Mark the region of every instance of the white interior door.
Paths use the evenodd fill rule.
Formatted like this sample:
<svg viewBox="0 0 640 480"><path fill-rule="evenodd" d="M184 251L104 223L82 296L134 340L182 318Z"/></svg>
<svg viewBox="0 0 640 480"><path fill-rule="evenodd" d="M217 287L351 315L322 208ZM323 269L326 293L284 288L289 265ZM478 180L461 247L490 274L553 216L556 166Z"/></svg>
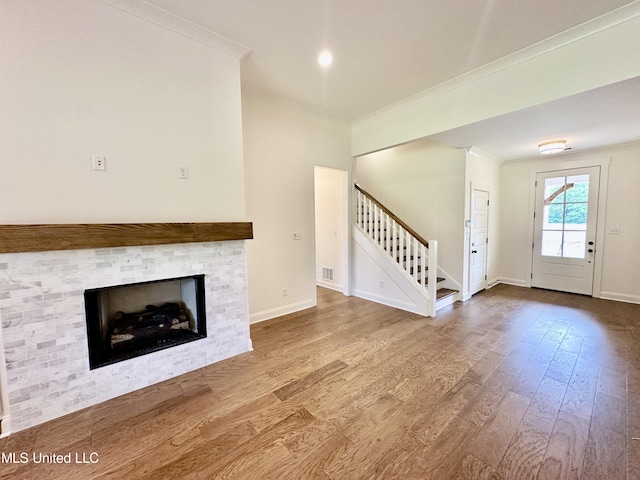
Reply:
<svg viewBox="0 0 640 480"><path fill-rule="evenodd" d="M536 180L536 200L534 228L532 276L532 286L555 290L589 295L593 294L593 280L598 198L600 167L585 168L538 173Z"/></svg>
<svg viewBox="0 0 640 480"><path fill-rule="evenodd" d="M489 196L489 192L481 190L473 189L471 197L471 222L470 260L469 291L471 295L485 289L487 285L487 277L486 273L487 267L488 218Z"/></svg>

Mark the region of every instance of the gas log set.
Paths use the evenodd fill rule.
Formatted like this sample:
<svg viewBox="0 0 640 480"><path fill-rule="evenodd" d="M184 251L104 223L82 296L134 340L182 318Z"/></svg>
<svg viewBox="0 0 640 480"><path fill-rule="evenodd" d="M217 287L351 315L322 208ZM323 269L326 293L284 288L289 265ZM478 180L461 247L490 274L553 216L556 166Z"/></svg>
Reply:
<svg viewBox="0 0 640 480"><path fill-rule="evenodd" d="M143 311L134 313L116 312L113 321L113 328L110 334L110 342L112 350L129 349L135 345L137 349L149 346L158 346L169 341L192 334L192 325L186 309L183 304L175 303L166 303L160 306L147 305Z"/></svg>

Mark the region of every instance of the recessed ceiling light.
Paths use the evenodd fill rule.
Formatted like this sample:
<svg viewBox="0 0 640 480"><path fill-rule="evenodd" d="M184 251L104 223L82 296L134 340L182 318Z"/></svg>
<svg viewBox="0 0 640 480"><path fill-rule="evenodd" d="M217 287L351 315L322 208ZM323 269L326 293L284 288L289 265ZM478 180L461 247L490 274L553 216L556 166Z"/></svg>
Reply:
<svg viewBox="0 0 640 480"><path fill-rule="evenodd" d="M544 155L547 154L551 154L558 153L565 150L567 140L552 140L554 141L549 141L538 144L539 153Z"/></svg>
<svg viewBox="0 0 640 480"><path fill-rule="evenodd" d="M332 64L333 58L332 54L328 51L325 50L320 53L318 57L318 62L321 66L326 68Z"/></svg>

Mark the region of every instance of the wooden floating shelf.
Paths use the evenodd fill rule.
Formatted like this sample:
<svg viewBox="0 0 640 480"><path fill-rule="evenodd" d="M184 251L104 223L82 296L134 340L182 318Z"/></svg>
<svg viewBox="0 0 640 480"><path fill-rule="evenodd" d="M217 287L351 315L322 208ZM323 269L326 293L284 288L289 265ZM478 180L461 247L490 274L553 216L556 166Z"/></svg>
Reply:
<svg viewBox="0 0 640 480"><path fill-rule="evenodd" d="M220 222L218 223L132 223L110 224L72 224L0 225L0 253L12 253L60 250L70 250L132 246L221 241L253 239L252 222Z"/></svg>

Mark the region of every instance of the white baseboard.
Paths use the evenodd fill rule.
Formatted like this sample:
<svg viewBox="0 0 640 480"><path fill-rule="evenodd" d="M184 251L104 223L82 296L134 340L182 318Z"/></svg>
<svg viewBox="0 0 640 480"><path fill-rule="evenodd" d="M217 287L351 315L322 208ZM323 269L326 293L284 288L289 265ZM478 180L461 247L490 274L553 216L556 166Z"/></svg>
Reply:
<svg viewBox="0 0 640 480"><path fill-rule="evenodd" d="M624 302L629 303L640 304L640 296L638 295L623 294L615 292L601 291L599 298L607 300L612 300Z"/></svg>
<svg viewBox="0 0 640 480"><path fill-rule="evenodd" d="M338 284L321 279L317 279L316 281L316 285L322 287L337 291L341 293L344 291L343 286Z"/></svg>
<svg viewBox="0 0 640 480"><path fill-rule="evenodd" d="M316 306L316 303L311 299L291 304L250 314L249 319L251 324L257 323L281 316L285 315Z"/></svg>
<svg viewBox="0 0 640 480"><path fill-rule="evenodd" d="M9 417L7 416L3 418L0 418L0 438L4 438L9 436L11 434L10 421Z"/></svg>
<svg viewBox="0 0 640 480"><path fill-rule="evenodd" d="M494 282L492 286L495 286L495 284L501 283L510 285L530 288L532 286L527 282L519 279L505 278L497 278L497 279L492 282Z"/></svg>
<svg viewBox="0 0 640 480"><path fill-rule="evenodd" d="M404 302L394 298L378 295L367 291L359 290L354 290L352 293L353 296L385 305L425 316L425 312L420 310L416 305L408 302Z"/></svg>

